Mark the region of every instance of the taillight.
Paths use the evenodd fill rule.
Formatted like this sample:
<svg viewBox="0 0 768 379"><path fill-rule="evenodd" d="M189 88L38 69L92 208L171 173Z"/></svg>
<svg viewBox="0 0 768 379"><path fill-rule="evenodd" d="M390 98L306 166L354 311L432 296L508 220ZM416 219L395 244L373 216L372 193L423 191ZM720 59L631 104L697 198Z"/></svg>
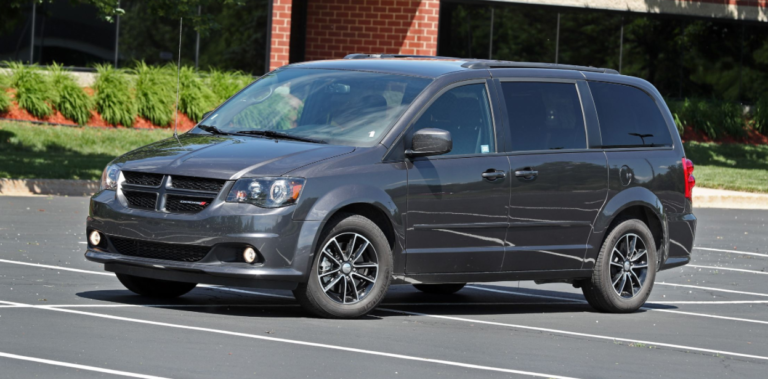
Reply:
<svg viewBox="0 0 768 379"><path fill-rule="evenodd" d="M695 178L693 174L694 169L694 165L692 161L686 158L682 158L682 162L685 181L685 198L692 200L692 191L695 184Z"/></svg>

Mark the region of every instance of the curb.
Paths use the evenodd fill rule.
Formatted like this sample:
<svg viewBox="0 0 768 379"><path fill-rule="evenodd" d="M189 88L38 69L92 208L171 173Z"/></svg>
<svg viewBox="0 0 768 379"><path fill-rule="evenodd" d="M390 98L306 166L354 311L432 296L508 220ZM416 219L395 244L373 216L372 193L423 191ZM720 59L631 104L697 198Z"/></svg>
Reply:
<svg viewBox="0 0 768 379"><path fill-rule="evenodd" d="M753 193L706 188L694 187L693 192L693 202L694 210L697 208L716 208L739 209L757 209L768 210L768 194Z"/></svg>
<svg viewBox="0 0 768 379"><path fill-rule="evenodd" d="M0 179L0 195L9 196L59 195L60 196L90 196L98 191L100 183L94 180L71 180L49 179Z"/></svg>

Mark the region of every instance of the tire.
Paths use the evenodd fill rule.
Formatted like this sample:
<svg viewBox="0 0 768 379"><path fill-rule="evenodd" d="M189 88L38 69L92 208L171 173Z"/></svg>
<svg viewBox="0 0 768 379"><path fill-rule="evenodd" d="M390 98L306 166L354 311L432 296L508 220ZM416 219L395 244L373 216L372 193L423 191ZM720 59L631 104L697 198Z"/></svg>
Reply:
<svg viewBox="0 0 768 379"><path fill-rule="evenodd" d="M177 282L140 277L123 274L116 274L120 282L129 290L139 295L152 298L175 298L183 295L189 292L196 287L196 283Z"/></svg>
<svg viewBox="0 0 768 379"><path fill-rule="evenodd" d="M653 286L657 269L657 254L653 235L645 223L636 219L630 219L619 223L607 236L600 251L591 279L584 282L582 286L582 290L589 304L598 311L614 313L629 313L637 311L646 301L650 294ZM635 249L631 249L634 241Z"/></svg>
<svg viewBox="0 0 768 379"><path fill-rule="evenodd" d="M446 284L414 284L413 286L417 289L425 293L432 294L446 295L450 295L455 293L462 289L467 283L448 283Z"/></svg>
<svg viewBox="0 0 768 379"><path fill-rule="evenodd" d="M391 281L392 265L392 255L389 243L381 229L372 221L362 216L353 214L341 214L336 216L329 222L320 238L307 283L302 283L293 292L300 305L306 310L319 317L345 319L362 317L374 309L384 297ZM349 252L351 243L353 246L351 255Z"/></svg>

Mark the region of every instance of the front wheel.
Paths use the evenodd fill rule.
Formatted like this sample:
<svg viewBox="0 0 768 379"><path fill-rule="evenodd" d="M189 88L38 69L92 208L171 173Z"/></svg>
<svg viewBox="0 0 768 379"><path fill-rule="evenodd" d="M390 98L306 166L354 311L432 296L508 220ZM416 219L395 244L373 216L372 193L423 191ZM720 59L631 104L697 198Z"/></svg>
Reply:
<svg viewBox="0 0 768 379"><path fill-rule="evenodd" d="M636 311L645 303L651 292L657 269L657 254L653 236L646 224L636 219L630 219L620 223L611 231L605 240L599 254L591 280L586 281L581 288L587 300L592 307L602 312L621 313L628 313Z"/></svg>
<svg viewBox="0 0 768 379"><path fill-rule="evenodd" d="M123 274L116 274L117 278L126 288L135 293L146 297L159 298L173 298L181 296L189 292L196 287L197 283L190 283L169 281L135 276Z"/></svg>
<svg viewBox="0 0 768 379"><path fill-rule="evenodd" d="M391 279L392 265L392 256L389 244L383 232L374 222L360 215L342 214L333 218L326 229L315 255L308 283L300 284L293 294L304 308L317 316L331 318L356 318L366 315L380 303L386 293Z"/></svg>

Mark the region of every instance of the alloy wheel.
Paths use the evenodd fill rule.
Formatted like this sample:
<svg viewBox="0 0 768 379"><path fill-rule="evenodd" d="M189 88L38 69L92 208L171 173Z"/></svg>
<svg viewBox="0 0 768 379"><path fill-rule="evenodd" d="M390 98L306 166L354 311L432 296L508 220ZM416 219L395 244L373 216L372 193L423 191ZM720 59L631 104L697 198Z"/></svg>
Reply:
<svg viewBox="0 0 768 379"><path fill-rule="evenodd" d="M335 302L342 304L354 304L359 302L367 296L375 284L378 277L378 259L375 249L368 239L357 233L341 233L330 239L322 249L319 263L317 269L317 276L324 293Z"/></svg>
<svg viewBox="0 0 768 379"><path fill-rule="evenodd" d="M620 296L625 299L631 299L641 292L644 285L648 271L648 254L645 243L641 237L633 233L627 233L619 238L612 250L610 262L610 272L613 289Z"/></svg>

